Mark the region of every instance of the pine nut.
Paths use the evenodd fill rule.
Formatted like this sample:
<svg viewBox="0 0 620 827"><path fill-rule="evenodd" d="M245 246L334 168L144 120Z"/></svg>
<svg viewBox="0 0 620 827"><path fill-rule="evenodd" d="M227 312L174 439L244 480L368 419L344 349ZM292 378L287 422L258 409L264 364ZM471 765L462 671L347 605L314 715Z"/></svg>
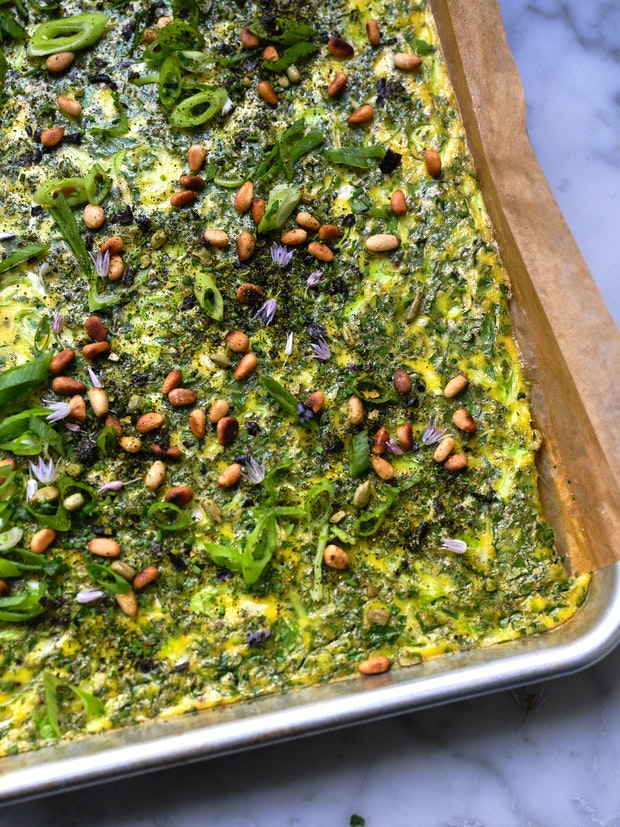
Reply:
<svg viewBox="0 0 620 827"><path fill-rule="evenodd" d="M78 394L84 394L86 391L86 385L80 381L67 376L58 376L53 379L52 384L52 389L59 395L67 395L72 396Z"/></svg>
<svg viewBox="0 0 620 827"><path fill-rule="evenodd" d="M323 410L325 401L325 394L321 391L315 391L314 393L310 394L306 400L306 405L316 414Z"/></svg>
<svg viewBox="0 0 620 827"><path fill-rule="evenodd" d="M442 162L439 153L434 150L427 150L425 153L425 164L427 172L431 177L437 177L440 175L442 168Z"/></svg>
<svg viewBox="0 0 620 827"><path fill-rule="evenodd" d="M188 165L191 173L195 173L200 170L206 158L206 151L201 145L191 145L188 150Z"/></svg>
<svg viewBox="0 0 620 827"><path fill-rule="evenodd" d="M256 244L256 240L253 234L248 231L242 231L237 238L237 253L240 261L246 261L251 258L254 252Z"/></svg>
<svg viewBox="0 0 620 827"><path fill-rule="evenodd" d="M236 353L244 353L248 350L250 342L249 337L241 331L237 330L233 330L228 332L226 336L226 342L229 349Z"/></svg>
<svg viewBox="0 0 620 827"><path fill-rule="evenodd" d="M301 79L301 75L299 71L295 65L291 64L285 71L288 78L290 82L294 84L298 83Z"/></svg>
<svg viewBox="0 0 620 827"><path fill-rule="evenodd" d="M142 448L142 443L140 439L136 437L128 436L122 436L119 441L120 447L127 453L134 454L139 452Z"/></svg>
<svg viewBox="0 0 620 827"><path fill-rule="evenodd" d="M42 131L40 141L43 146L50 148L59 144L63 138L65 130L61 127L55 127Z"/></svg>
<svg viewBox="0 0 620 827"><path fill-rule="evenodd" d="M266 61L271 60L276 61L280 58L277 50L273 45L269 45L263 50L262 55L263 60Z"/></svg>
<svg viewBox="0 0 620 827"><path fill-rule="evenodd" d="M465 408L458 408L453 414L452 419L455 426L465 432L472 433L476 431L477 427L476 423L472 416L467 411Z"/></svg>
<svg viewBox="0 0 620 827"><path fill-rule="evenodd" d="M189 413L189 426L195 438L200 440L204 438L206 431L206 414L202 409L196 408Z"/></svg>
<svg viewBox="0 0 620 827"><path fill-rule="evenodd" d="M349 58L353 56L354 52L353 46L346 41L338 37L331 37L328 42L327 47L328 51L332 56L340 58Z"/></svg>
<svg viewBox="0 0 620 827"><path fill-rule="evenodd" d="M317 232L321 226L319 221L308 212L302 211L297 214L296 219L297 224L304 229L311 232Z"/></svg>
<svg viewBox="0 0 620 827"><path fill-rule="evenodd" d="M158 34L157 30L152 28L146 28L143 32L143 41L149 45L157 40Z"/></svg>
<svg viewBox="0 0 620 827"><path fill-rule="evenodd" d="M334 570L343 571L349 567L349 556L342 548L334 544L330 544L326 546L323 555L323 561L327 567Z"/></svg>
<svg viewBox="0 0 620 827"><path fill-rule="evenodd" d="M124 242L121 236L113 236L105 241L101 246L99 251L103 257L107 251L111 256L121 254L124 250Z"/></svg>
<svg viewBox="0 0 620 827"><path fill-rule="evenodd" d="M104 356L110 353L111 349L109 342L105 341L97 342L86 345L82 348L82 352L85 358L90 359L94 359L101 356Z"/></svg>
<svg viewBox="0 0 620 827"><path fill-rule="evenodd" d="M0 597L4 597L9 595L10 593L10 589L8 584L4 579L0 579Z"/></svg>
<svg viewBox="0 0 620 827"><path fill-rule="evenodd" d="M374 656L363 661L358 664L358 671L363 675L373 675L385 673L390 669L391 663L388 657L378 655L380 656Z"/></svg>
<svg viewBox="0 0 620 827"><path fill-rule="evenodd" d="M164 417L161 413L155 412L149 412L139 417L136 423L136 429L139 434L146 434L161 427L165 422Z"/></svg>
<svg viewBox="0 0 620 827"><path fill-rule="evenodd" d="M102 207L98 205L91 205L89 204L84 207L83 214L83 220L85 225L90 229L97 229L102 226L105 220L105 213Z"/></svg>
<svg viewBox="0 0 620 827"><path fill-rule="evenodd" d="M85 498L81 493L77 492L66 497L63 501L63 507L65 510L70 512L75 511L82 507L85 502Z"/></svg>
<svg viewBox="0 0 620 827"><path fill-rule="evenodd" d="M358 509L364 509L368 504L372 495L372 487L371 482L368 480L362 483L357 487L353 497L353 506Z"/></svg>
<svg viewBox="0 0 620 827"><path fill-rule="evenodd" d="M265 212L266 208L266 204L263 198L255 198L252 203L251 209L252 219L256 225L260 224Z"/></svg>
<svg viewBox="0 0 620 827"><path fill-rule="evenodd" d="M448 458L443 467L450 472L461 470L467 466L468 462L467 457L463 454L455 454Z"/></svg>
<svg viewBox="0 0 620 827"><path fill-rule="evenodd" d="M365 104L357 109L348 117L347 122L349 125L354 126L364 125L372 121L374 117L374 109L370 104Z"/></svg>
<svg viewBox="0 0 620 827"><path fill-rule="evenodd" d="M375 472L381 479L386 480L392 479L395 474L394 470L391 464L380 456L371 455L371 464Z"/></svg>
<svg viewBox="0 0 620 827"><path fill-rule="evenodd" d="M406 422L398 426L397 433L398 442L404 451L409 451L413 446L413 432L411 422Z"/></svg>
<svg viewBox="0 0 620 827"><path fill-rule="evenodd" d="M400 368L395 371L393 382L395 390L401 395L406 395L410 393L412 389L412 381L407 372L404 369Z"/></svg>
<svg viewBox="0 0 620 827"><path fill-rule="evenodd" d="M180 208L193 204L197 197L196 192L190 189L174 193L170 198L169 202L171 206Z"/></svg>
<svg viewBox="0 0 620 827"><path fill-rule="evenodd" d="M281 238L281 243L290 246L296 246L303 243L307 240L307 232L302 227L285 232Z"/></svg>
<svg viewBox="0 0 620 827"><path fill-rule="evenodd" d="M85 401L81 395L74 395L69 401L70 413L68 419L72 422L79 424L85 423L87 418L87 413Z"/></svg>
<svg viewBox="0 0 620 827"><path fill-rule="evenodd" d="M219 476L217 483L220 488L228 488L233 486L241 479L242 473L242 469L241 465L237 463L233 463L226 468Z"/></svg>
<svg viewBox="0 0 620 827"><path fill-rule="evenodd" d="M356 426L362 424L364 420L364 411L362 403L358 396L353 396L349 397L347 411L349 421L351 424Z"/></svg>
<svg viewBox="0 0 620 827"><path fill-rule="evenodd" d="M258 360L256 354L252 353L248 353L242 357L234 372L234 376L237 381L241 381L249 377L253 373L257 366Z"/></svg>
<svg viewBox="0 0 620 827"><path fill-rule="evenodd" d="M225 248L229 243L229 236L225 231L217 229L207 228L202 235L206 243L215 248Z"/></svg>
<svg viewBox="0 0 620 827"><path fill-rule="evenodd" d="M381 37L379 28L377 20L370 18L366 23L366 31L369 42L372 46L378 46L380 42L380 37Z"/></svg>
<svg viewBox="0 0 620 827"><path fill-rule="evenodd" d="M84 324L85 329L89 336L97 341L105 341L107 337L108 331L100 318L96 316L92 316L88 318Z"/></svg>
<svg viewBox="0 0 620 827"><path fill-rule="evenodd" d="M164 449L160 446L156 444L152 444L150 449L153 454L164 458L170 461L176 461L180 459L182 455L181 449L176 446L169 446L168 448Z"/></svg>
<svg viewBox="0 0 620 827"><path fill-rule="evenodd" d="M338 227L332 224L324 224L319 228L318 235L321 241L327 241L331 240L340 236L340 231Z"/></svg>
<svg viewBox="0 0 620 827"><path fill-rule="evenodd" d="M120 255L115 255L110 258L107 278L111 281L118 281L123 275L125 271L124 261Z"/></svg>
<svg viewBox="0 0 620 827"><path fill-rule="evenodd" d="M126 593L116 593L115 598L118 605L125 614L130 617L136 617L138 613L138 605L136 595L132 590Z"/></svg>
<svg viewBox="0 0 620 827"><path fill-rule="evenodd" d="M147 586L157 578L158 574L158 569L153 566L148 566L133 577L132 585L134 589L139 590Z"/></svg>
<svg viewBox="0 0 620 827"><path fill-rule="evenodd" d="M258 47L260 43L260 39L259 36L252 32L246 27L243 27L241 34L241 43L243 48L248 49L252 49Z"/></svg>
<svg viewBox="0 0 620 827"><path fill-rule="evenodd" d="M147 488L154 491L158 489L164 481L166 473L166 466L161 460L155 460L147 472L144 483Z"/></svg>
<svg viewBox="0 0 620 827"><path fill-rule="evenodd" d="M262 289L257 285L250 283L243 283L237 288L236 295L237 298L240 303L248 305L252 305L264 301L265 295Z"/></svg>
<svg viewBox="0 0 620 827"><path fill-rule="evenodd" d="M251 207L254 197L254 186L252 181L246 181L239 189L234 200L233 206L238 213L242 214L248 211Z"/></svg>
<svg viewBox="0 0 620 827"><path fill-rule="evenodd" d="M278 101L278 97L272 85L267 81L261 81L257 86L257 92L263 100L271 105L277 105Z"/></svg>
<svg viewBox="0 0 620 827"><path fill-rule="evenodd" d="M408 53L396 53L393 58L393 60L395 67L403 71L407 71L409 72L414 71L419 68L422 62L421 58L416 55Z"/></svg>
<svg viewBox="0 0 620 827"><path fill-rule="evenodd" d="M164 501L175 505L181 507L188 505L194 499L194 490L187 486L179 486L168 490L165 495Z"/></svg>
<svg viewBox="0 0 620 827"><path fill-rule="evenodd" d="M51 72L55 73L59 73L67 69L72 64L75 59L75 53L69 51L65 52L61 52L48 56L45 61L47 69Z"/></svg>
<svg viewBox="0 0 620 827"><path fill-rule="evenodd" d="M391 251L397 249L400 244L400 237L390 234L380 233L371 236L366 239L365 245L368 251L374 253Z"/></svg>
<svg viewBox="0 0 620 827"><path fill-rule="evenodd" d="M30 501L38 504L54 502L58 499L59 491L55 486L51 485L39 489L32 497Z"/></svg>
<svg viewBox="0 0 620 827"><path fill-rule="evenodd" d="M179 179L179 183L183 188L191 190L195 192L199 192L203 190L205 186L205 180L199 176L183 174Z"/></svg>
<svg viewBox="0 0 620 827"><path fill-rule="evenodd" d="M110 569L121 576L129 582L131 582L138 572L135 569L124 561L116 558L110 565Z"/></svg>
<svg viewBox="0 0 620 827"><path fill-rule="evenodd" d="M435 450L433 456L434 461L438 463L444 462L449 456L454 448L455 440L451 437L446 437L440 441Z"/></svg>
<svg viewBox="0 0 620 827"><path fill-rule="evenodd" d="M382 454L386 451L387 443L389 439L389 432L385 427L381 427L374 436L371 445L371 454L378 456Z"/></svg>
<svg viewBox="0 0 620 827"><path fill-rule="evenodd" d="M169 402L175 407L182 407L196 404L197 398L197 394L192 390L185 388L174 388L169 392L168 397Z"/></svg>
<svg viewBox="0 0 620 827"><path fill-rule="evenodd" d="M166 396L174 389L179 388L183 381L183 375L181 370L177 369L174 369L168 373L163 382L161 390L162 395Z"/></svg>
<svg viewBox="0 0 620 827"><path fill-rule="evenodd" d="M54 375L62 374L70 364L74 361L75 353L72 349L66 348L55 354L50 363L48 370Z"/></svg>
<svg viewBox="0 0 620 827"><path fill-rule="evenodd" d="M50 528L43 528L36 532L33 536L30 542L30 551L36 554L40 554L46 550L56 538L56 533L54 529Z"/></svg>
<svg viewBox="0 0 620 827"><path fill-rule="evenodd" d="M123 435L123 430L120 422L116 416L112 415L107 415L105 422L105 427L110 428L115 431L115 432L119 438Z"/></svg>
<svg viewBox="0 0 620 827"><path fill-rule="evenodd" d="M444 389L444 396L447 398L451 398L455 396L463 390L464 390L468 383L468 378L466 374L461 373L449 380Z"/></svg>
<svg viewBox="0 0 620 827"><path fill-rule="evenodd" d="M209 421L213 424L217 423L228 414L230 407L229 403L223 399L216 399L212 405L209 414Z"/></svg>
<svg viewBox="0 0 620 827"><path fill-rule="evenodd" d="M349 77L343 72L338 72L329 85L327 91L328 96L331 98L335 98L341 95L344 91Z"/></svg>
<svg viewBox="0 0 620 827"><path fill-rule="evenodd" d="M161 16L156 23L156 28L160 29L164 28L172 23L173 23L173 18L168 16Z"/></svg>
<svg viewBox="0 0 620 827"><path fill-rule="evenodd" d="M396 190L391 194L390 201L390 205L393 212L399 216L404 216L407 212L407 204L405 195L402 190Z"/></svg>
<svg viewBox="0 0 620 827"><path fill-rule="evenodd" d="M98 556L111 558L112 557L118 557L120 554L120 547L117 541L112 538L104 537L97 537L90 540L87 546L90 552Z"/></svg>
<svg viewBox="0 0 620 827"><path fill-rule="evenodd" d="M218 420L216 428L217 439L220 445L225 446L232 444L238 435L239 427L238 421L235 417L229 416L225 416Z"/></svg>
<svg viewBox="0 0 620 827"><path fill-rule="evenodd" d="M330 262L334 260L334 252L327 246L317 242L311 242L308 246L308 252L318 260L325 262Z"/></svg>
<svg viewBox="0 0 620 827"><path fill-rule="evenodd" d="M82 115L82 105L76 100L68 96L61 96L63 95L57 97L57 104L61 113L68 117L80 118Z"/></svg>
<svg viewBox="0 0 620 827"><path fill-rule="evenodd" d="M106 391L102 388L93 387L88 389L88 395L90 404L95 416L99 418L107 416L109 409L109 403Z"/></svg>

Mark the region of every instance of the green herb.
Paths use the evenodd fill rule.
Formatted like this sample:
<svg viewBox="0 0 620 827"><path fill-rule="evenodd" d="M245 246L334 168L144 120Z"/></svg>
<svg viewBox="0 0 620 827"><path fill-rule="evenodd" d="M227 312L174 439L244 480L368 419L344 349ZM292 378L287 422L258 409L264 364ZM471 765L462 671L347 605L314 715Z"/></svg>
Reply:
<svg viewBox="0 0 620 827"><path fill-rule="evenodd" d="M263 484L264 489L267 491L268 497L268 501L274 498L281 496L281 479L288 471L292 465L292 460L286 460L272 468L265 477Z"/></svg>
<svg viewBox="0 0 620 827"><path fill-rule="evenodd" d="M0 621L9 622L24 622L32 619L40 615L45 611L45 607L41 606L40 600L46 595L46 586L42 583L32 583L27 586L26 590L18 594L5 597L0 597Z"/></svg>
<svg viewBox="0 0 620 827"><path fill-rule="evenodd" d="M36 357L22 365L16 366L0 373L0 407L24 397L49 377L49 366L53 353L47 353ZM0 426L0 434L2 429Z"/></svg>
<svg viewBox="0 0 620 827"><path fill-rule="evenodd" d="M49 245L45 244L30 244L16 251L0 262L0 274L18 266L24 262L49 250Z"/></svg>
<svg viewBox="0 0 620 827"><path fill-rule="evenodd" d="M125 594L131 591L131 585L127 580L108 567L102 564L92 562L86 564L85 569L97 586L114 594Z"/></svg>
<svg viewBox="0 0 620 827"><path fill-rule="evenodd" d="M205 91L199 92L180 102L171 112L169 118L170 125L176 129L191 128L204 125L220 113L228 98L227 90L221 86Z"/></svg>
<svg viewBox="0 0 620 827"><path fill-rule="evenodd" d="M370 165L369 161L374 158L381 159L385 156L387 150L384 147L376 145L353 147L355 146L343 147L338 149L324 150L324 157L331 163L344 165L361 169L369 169Z"/></svg>
<svg viewBox="0 0 620 827"><path fill-rule="evenodd" d="M204 39L193 26L181 20L176 20L158 31L158 38L145 49L143 57L149 68L160 68L169 55L182 50L201 50L204 45Z"/></svg>
<svg viewBox="0 0 620 827"><path fill-rule="evenodd" d="M14 16L12 16L8 10L2 10L0 13L0 42L2 42L5 35L16 40L23 40L27 39L28 35L27 31L21 26Z"/></svg>
<svg viewBox="0 0 620 827"><path fill-rule="evenodd" d="M105 714L105 708L102 702L93 695L46 671L43 675L43 683L46 715L48 724L56 737L60 738L62 734L59 722L59 711L57 691L60 687L70 690L82 703L87 717L98 717Z"/></svg>
<svg viewBox="0 0 620 827"><path fill-rule="evenodd" d="M49 409L44 407L38 407L25 410L3 419L0 423L0 448L4 450L12 450L5 448L5 443L9 442L17 438L29 429L31 416L39 418L49 416ZM0 382L2 376L0 373Z"/></svg>
<svg viewBox="0 0 620 827"><path fill-rule="evenodd" d="M65 453L64 443L62 438L42 417L30 415L28 422L28 430L37 437L39 438L42 447L50 446L61 455Z"/></svg>
<svg viewBox="0 0 620 827"><path fill-rule="evenodd" d="M212 277L207 271L197 271L194 277L194 294L200 306L207 315L215 320L221 320L223 316L224 306L223 298Z"/></svg>
<svg viewBox="0 0 620 827"><path fill-rule="evenodd" d="M302 23L291 23L285 19L278 18L278 25L283 31L283 35L266 37L286 47L292 46L303 41L311 41L315 36L315 32L309 25Z"/></svg>
<svg viewBox="0 0 620 827"><path fill-rule="evenodd" d="M116 449L118 442L118 436L117 431L113 428L106 426L101 431L97 439L97 446L105 458L112 455Z"/></svg>
<svg viewBox="0 0 620 827"><path fill-rule="evenodd" d="M87 13L49 21L39 25L32 36L27 48L27 55L32 56L44 56L56 53L70 51L77 51L93 44L99 39L107 25L108 19L106 15L98 13Z"/></svg>
<svg viewBox="0 0 620 827"><path fill-rule="evenodd" d="M173 0L172 5L172 14L174 19L182 19L196 32L200 19L200 8L196 0Z"/></svg>
<svg viewBox="0 0 620 827"><path fill-rule="evenodd" d="M365 429L353 435L350 446L349 455L349 472L351 477L355 479L367 470L370 466L370 450L368 440L368 434Z"/></svg>
<svg viewBox="0 0 620 827"><path fill-rule="evenodd" d="M242 556L242 574L246 584L251 585L257 581L271 559L276 549L277 539L277 526L275 517L269 514L260 518L255 528L247 539Z"/></svg>
<svg viewBox="0 0 620 827"><path fill-rule="evenodd" d="M184 511L179 507L172 503L158 501L152 504L147 512L148 517L153 517L159 528L165 531L177 531L182 530L188 527L191 521L191 517L189 513Z"/></svg>
<svg viewBox="0 0 620 827"><path fill-rule="evenodd" d="M269 394L285 412L292 416L297 417L297 410L298 400L294 395L274 379L270 377L262 376L259 380L261 384Z"/></svg>
<svg viewBox="0 0 620 827"><path fill-rule="evenodd" d="M385 491L386 495L385 501L375 508L370 511L366 511L356 522L355 527L357 534L362 537L369 537L374 535L380 528L392 505L400 493L399 489L386 487Z"/></svg>
<svg viewBox="0 0 620 827"><path fill-rule="evenodd" d="M235 177L224 177L215 175L213 178L214 184L228 189L236 189L244 183L245 179L242 177L237 176Z"/></svg>
<svg viewBox="0 0 620 827"><path fill-rule="evenodd" d="M13 577L22 576L25 571L29 571L42 570L48 562L45 557L23 549L12 548L7 551L12 555L17 555L20 559L17 561L4 558L0 558L0 577Z"/></svg>
<svg viewBox="0 0 620 827"><path fill-rule="evenodd" d="M53 200L53 204L50 208L50 212L61 233L71 248L77 260L84 275L92 279L93 270L92 263L74 216L71 210L69 200L60 191ZM77 179L82 181L82 186L85 192L83 179Z"/></svg>
<svg viewBox="0 0 620 827"><path fill-rule="evenodd" d="M316 130L304 134L305 126L305 121L302 117L296 121L284 132L265 156L263 160L250 176L255 181L266 181L284 172L288 180L292 180L293 170L293 165L299 161L304 156L324 142L324 134Z"/></svg>
<svg viewBox="0 0 620 827"><path fill-rule="evenodd" d="M130 131L130 124L124 107L117 92L113 91L111 96L118 114L118 119L112 125L105 127L101 127L95 126L90 129L91 133L95 135L99 135L103 137L120 137L126 134ZM89 197L90 204L99 204L101 201L92 201ZM105 195L109 190L109 185ZM99 168L104 175L103 170Z"/></svg>
<svg viewBox="0 0 620 827"><path fill-rule="evenodd" d="M315 524L322 524L328 521L333 512L333 502L335 493L333 484L328 480L323 480L313 485L308 492L305 499L304 508L307 513L310 523Z"/></svg>
<svg viewBox="0 0 620 827"><path fill-rule="evenodd" d="M263 233L282 228L293 211L301 199L301 189L287 184L281 184L276 186L271 190L266 208L265 213L257 229L258 233Z"/></svg>
<svg viewBox="0 0 620 827"><path fill-rule="evenodd" d="M309 42L300 41L286 50L277 60L268 60L263 63L263 68L276 73L280 73L307 55L317 51L319 48L317 44Z"/></svg>
<svg viewBox="0 0 620 827"><path fill-rule="evenodd" d="M429 54L434 51L434 47L424 40L416 39L416 50L419 55L425 56Z"/></svg>
<svg viewBox="0 0 620 827"><path fill-rule="evenodd" d="M5 102L6 96L3 91L6 78L7 70L8 72L8 66L4 52L0 48L0 104Z"/></svg>
<svg viewBox="0 0 620 827"><path fill-rule="evenodd" d="M366 823L364 818L356 814L352 814L350 818L350 827L365 827L365 823Z"/></svg>

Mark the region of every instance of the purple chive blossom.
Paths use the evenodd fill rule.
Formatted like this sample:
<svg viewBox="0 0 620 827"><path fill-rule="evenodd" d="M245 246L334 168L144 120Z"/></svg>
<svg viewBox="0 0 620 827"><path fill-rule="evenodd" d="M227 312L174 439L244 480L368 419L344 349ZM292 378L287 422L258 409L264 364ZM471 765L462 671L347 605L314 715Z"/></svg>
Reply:
<svg viewBox="0 0 620 827"><path fill-rule="evenodd" d="M290 332L287 337L285 349L285 353L288 357L292 354L293 350L294 335L293 332Z"/></svg>
<svg viewBox="0 0 620 827"><path fill-rule="evenodd" d="M76 423L65 422L64 425L65 429L66 429L72 432L77 432L81 431L81 430L80 426Z"/></svg>
<svg viewBox="0 0 620 827"><path fill-rule="evenodd" d="M40 482L45 485L49 484L54 480L56 473L56 466L51 458L47 464L40 455L36 464L29 460L30 472Z"/></svg>
<svg viewBox="0 0 620 827"><path fill-rule="evenodd" d="M38 485L36 479L28 479L26 486L26 499L29 503L38 489Z"/></svg>
<svg viewBox="0 0 620 827"><path fill-rule="evenodd" d="M110 263L110 254L108 249L103 255L98 251L96 258L89 254L91 259L93 262L97 276L104 278L108 275Z"/></svg>
<svg viewBox="0 0 620 827"><path fill-rule="evenodd" d="M0 241L5 241L10 240L16 237L16 233L12 232L8 231L10 232L4 232L0 233Z"/></svg>
<svg viewBox="0 0 620 827"><path fill-rule="evenodd" d="M265 479L265 473L264 460L260 463L252 457L248 457L246 463L246 475L249 482L254 485L260 484Z"/></svg>
<svg viewBox="0 0 620 827"><path fill-rule="evenodd" d="M292 259L294 253L293 249L289 250L285 245L274 243L270 249L271 257L274 264L282 269L286 268Z"/></svg>
<svg viewBox="0 0 620 827"><path fill-rule="evenodd" d="M105 593L101 590L96 588L87 588L80 591L76 596L76 601L81 604L89 603L97 600L103 597Z"/></svg>
<svg viewBox="0 0 620 827"><path fill-rule="evenodd" d="M54 311L52 318L52 328L53 332L57 335L62 331L63 324L62 317L59 311Z"/></svg>
<svg viewBox="0 0 620 827"><path fill-rule="evenodd" d="M306 282L306 287L313 287L319 284L323 275L321 270L316 270L309 275Z"/></svg>
<svg viewBox="0 0 620 827"><path fill-rule="evenodd" d="M442 538L442 542L443 544L440 549L449 551L458 554L463 554L468 548L467 544L463 540L446 538Z"/></svg>
<svg viewBox="0 0 620 827"><path fill-rule="evenodd" d="M321 340L317 343L312 343L312 347L314 351L313 358L323 361L325 361L329 359L331 355L331 351L328 345L324 340Z"/></svg>
<svg viewBox="0 0 620 827"><path fill-rule="evenodd" d="M386 447L388 451L397 456L403 455L403 450L392 437L386 441Z"/></svg>
<svg viewBox="0 0 620 827"><path fill-rule="evenodd" d="M265 326L270 325L274 320L277 310L277 303L275 299L268 299L252 317L252 320L258 320Z"/></svg>
<svg viewBox="0 0 620 827"><path fill-rule="evenodd" d="M438 442L447 434L447 428L443 428L437 429L437 419L429 420L427 428L422 437L422 442L427 446Z"/></svg>
<svg viewBox="0 0 620 827"><path fill-rule="evenodd" d="M91 382L93 388L102 388L102 384L100 379L95 373L89 365L88 367L88 371Z"/></svg>
<svg viewBox="0 0 620 827"><path fill-rule="evenodd" d="M118 480L111 481L107 483L102 484L98 489L98 493L103 493L109 491L118 491L122 489L126 486L138 481L138 478L136 478L128 481Z"/></svg>
<svg viewBox="0 0 620 827"><path fill-rule="evenodd" d="M71 411L70 405L64 402L57 402L49 400L43 400L44 406L50 410L50 414L46 418L47 421L52 422L57 422L68 417L70 415Z"/></svg>

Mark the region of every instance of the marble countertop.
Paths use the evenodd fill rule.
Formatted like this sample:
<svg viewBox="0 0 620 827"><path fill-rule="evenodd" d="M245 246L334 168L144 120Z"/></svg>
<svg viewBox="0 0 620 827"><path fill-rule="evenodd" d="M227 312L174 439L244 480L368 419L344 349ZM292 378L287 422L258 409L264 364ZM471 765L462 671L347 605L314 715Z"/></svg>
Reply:
<svg viewBox="0 0 620 827"><path fill-rule="evenodd" d="M513 693L505 692L207 762L0 809L0 826L74 827L195 827L201 825L236 827L347 827L356 813L368 827L497 827L620 827L620 649L584 672ZM620 325L620 285L617 272L620 261L620 3L598 0L499 0L510 45L522 75L528 107L528 127L534 148L562 210L614 318Z"/></svg>

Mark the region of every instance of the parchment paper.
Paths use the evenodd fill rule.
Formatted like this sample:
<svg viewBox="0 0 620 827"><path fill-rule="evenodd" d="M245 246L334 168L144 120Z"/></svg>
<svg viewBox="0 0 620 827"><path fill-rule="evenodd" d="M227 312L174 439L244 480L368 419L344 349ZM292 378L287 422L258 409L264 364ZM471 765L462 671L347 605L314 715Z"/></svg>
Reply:
<svg viewBox="0 0 620 827"><path fill-rule="evenodd" d="M543 175L527 136L525 104L520 78L506 41L496 0L431 0L446 58L462 114L483 193L512 287L512 313L517 339L524 357L526 377L532 382L532 408L536 426L544 433L544 443L538 457L541 496L546 519L555 530L557 546L573 572L597 571L620 559L620 336Z"/></svg>

